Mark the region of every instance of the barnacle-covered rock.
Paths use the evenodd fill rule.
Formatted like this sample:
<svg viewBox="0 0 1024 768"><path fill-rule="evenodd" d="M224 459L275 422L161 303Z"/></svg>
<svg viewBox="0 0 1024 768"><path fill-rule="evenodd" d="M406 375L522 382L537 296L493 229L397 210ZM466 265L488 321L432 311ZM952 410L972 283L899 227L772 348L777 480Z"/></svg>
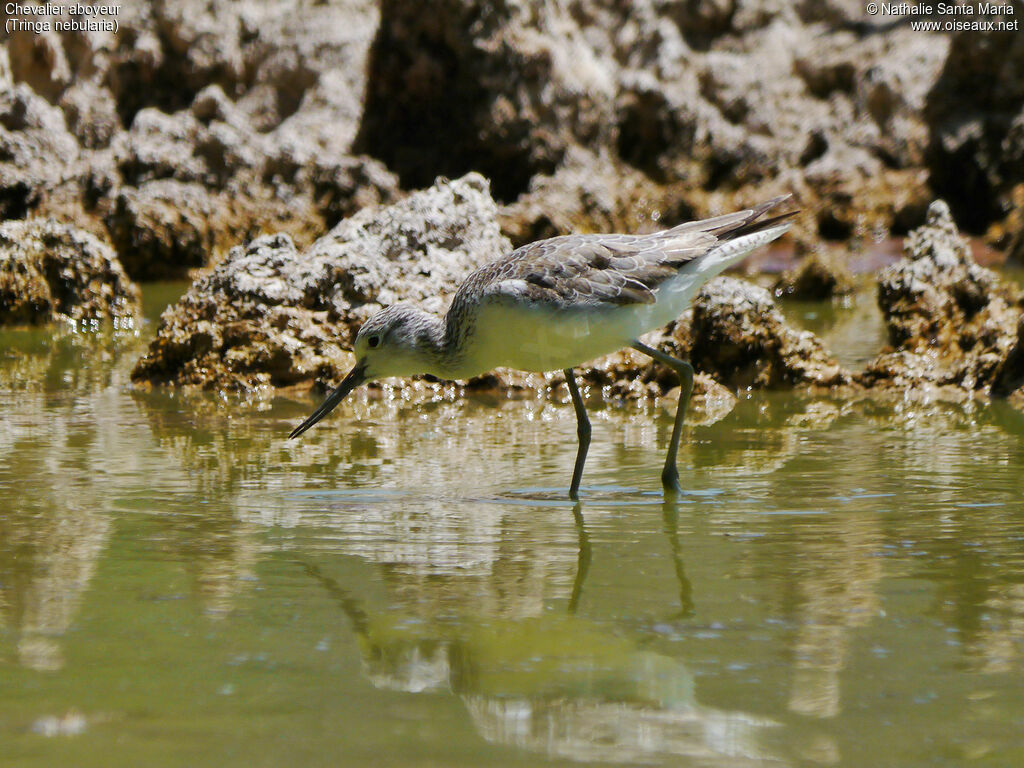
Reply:
<svg viewBox="0 0 1024 768"><path fill-rule="evenodd" d="M891 347L885 350L858 375L859 382L872 387L916 388L957 387L969 392L985 390L993 383L996 371L1004 362L1016 337L1022 298L993 271L974 262L966 241L960 235L946 203L938 199L929 206L926 223L909 234L905 244L903 259L885 270L878 280L878 303L884 315Z"/></svg>
<svg viewBox="0 0 1024 768"><path fill-rule="evenodd" d="M444 180L393 205L377 209L367 209L344 221L307 249L300 251L286 234L268 235L232 249L227 258L208 274L199 278L182 298L165 312L155 339L132 373L135 382L166 383L212 388L245 389L267 385L284 386L319 380L335 385L352 365L351 343L359 327L374 312L399 300L414 301L431 311L442 312L451 293L472 270L512 249L497 227L496 206L490 196L487 180L476 173L454 181Z"/></svg>
<svg viewBox="0 0 1024 768"><path fill-rule="evenodd" d="M734 388L763 388L808 385L831 387L850 383L850 375L825 349L821 341L811 331L799 331L789 326L767 290L737 278L721 277L712 281L700 291L694 303L691 336L690 358L696 369L710 373L719 381Z"/></svg>
<svg viewBox="0 0 1024 768"><path fill-rule="evenodd" d="M128 277L110 246L85 231L51 220L31 219L11 221L0 224L0 324L38 324L61 320L85 321L100 320L133 325L140 311L139 289Z"/></svg>

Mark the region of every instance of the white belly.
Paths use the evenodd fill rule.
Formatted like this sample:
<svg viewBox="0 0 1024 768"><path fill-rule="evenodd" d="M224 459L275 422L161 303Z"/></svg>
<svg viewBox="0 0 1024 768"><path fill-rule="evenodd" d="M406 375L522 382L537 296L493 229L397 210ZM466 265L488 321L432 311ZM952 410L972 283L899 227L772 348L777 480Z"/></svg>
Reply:
<svg viewBox="0 0 1024 768"><path fill-rule="evenodd" d="M486 308L480 315L474 341L468 350L467 363L482 371L503 366L529 371L541 372L571 367L624 347L636 336L629 331L636 326L634 318L618 310L606 311L568 310L559 311L526 309L520 306Z"/></svg>
<svg viewBox="0 0 1024 768"><path fill-rule="evenodd" d="M656 303L623 305L607 304L589 307L555 309L536 305L492 302L482 306L476 320L476 328L464 362L467 372L460 372L462 376L474 375L499 367L508 367L526 371L543 372L573 367L629 346L642 334L668 324L682 313L706 277L684 271L655 290Z"/></svg>

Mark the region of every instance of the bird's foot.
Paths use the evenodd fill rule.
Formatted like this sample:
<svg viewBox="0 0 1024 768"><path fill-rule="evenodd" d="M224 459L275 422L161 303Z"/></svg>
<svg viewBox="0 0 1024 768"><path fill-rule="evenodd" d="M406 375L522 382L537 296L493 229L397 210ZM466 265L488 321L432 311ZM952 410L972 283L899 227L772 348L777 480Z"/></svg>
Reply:
<svg viewBox="0 0 1024 768"><path fill-rule="evenodd" d="M666 495L670 495L675 496L681 494L683 490L680 485L678 472L673 466L671 469L667 468L662 472L662 482Z"/></svg>

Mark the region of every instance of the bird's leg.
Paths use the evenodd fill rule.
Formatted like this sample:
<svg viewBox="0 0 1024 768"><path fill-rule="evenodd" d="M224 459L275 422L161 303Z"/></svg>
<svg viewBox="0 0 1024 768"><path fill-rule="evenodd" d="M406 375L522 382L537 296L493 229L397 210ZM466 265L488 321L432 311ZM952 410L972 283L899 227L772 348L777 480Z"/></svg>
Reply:
<svg viewBox="0 0 1024 768"><path fill-rule="evenodd" d="M664 468L662 474L662 481L665 490L680 494L681 490L676 462L678 447L685 415L693 388L694 369L688 362L680 360L636 341L632 346L639 351L647 355L673 369L678 375L681 389L674 422L672 434Z"/></svg>
<svg viewBox="0 0 1024 768"><path fill-rule="evenodd" d="M563 371L571 395L577 418L578 449L573 474L569 495L571 499L578 500L578 493L591 436L591 425L578 387L572 369L568 368Z"/></svg>

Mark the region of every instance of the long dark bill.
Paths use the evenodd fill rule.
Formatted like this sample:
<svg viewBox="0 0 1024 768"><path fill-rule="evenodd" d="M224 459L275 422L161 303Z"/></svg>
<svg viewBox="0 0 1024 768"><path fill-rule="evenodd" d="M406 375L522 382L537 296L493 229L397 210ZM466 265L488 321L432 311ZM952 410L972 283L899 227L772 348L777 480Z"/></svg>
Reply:
<svg viewBox="0 0 1024 768"><path fill-rule="evenodd" d="M340 385L332 392L328 396L320 406L304 421L290 433L289 439L297 437L313 426L331 411L354 389L365 381L365 367L360 364L351 369Z"/></svg>

